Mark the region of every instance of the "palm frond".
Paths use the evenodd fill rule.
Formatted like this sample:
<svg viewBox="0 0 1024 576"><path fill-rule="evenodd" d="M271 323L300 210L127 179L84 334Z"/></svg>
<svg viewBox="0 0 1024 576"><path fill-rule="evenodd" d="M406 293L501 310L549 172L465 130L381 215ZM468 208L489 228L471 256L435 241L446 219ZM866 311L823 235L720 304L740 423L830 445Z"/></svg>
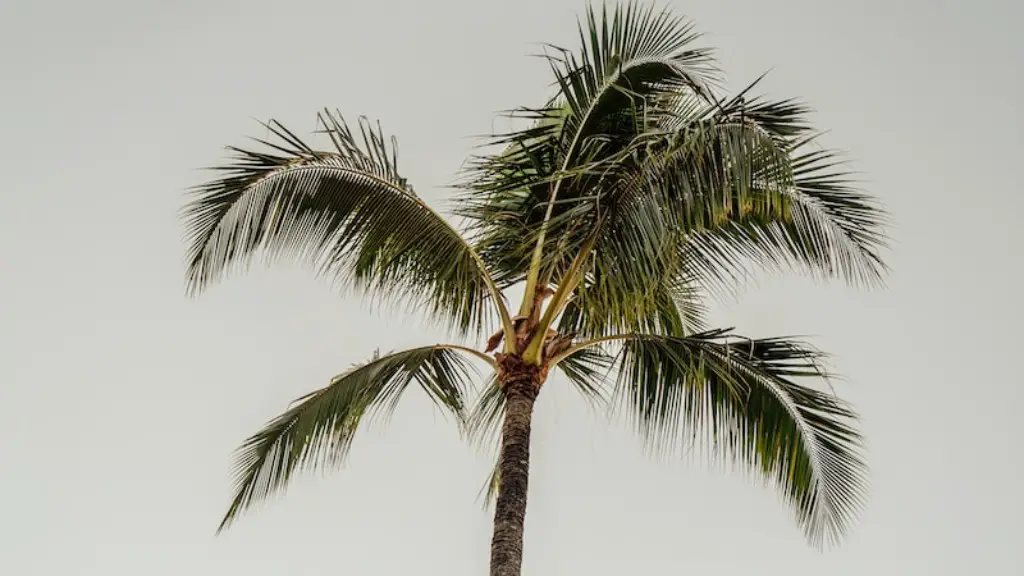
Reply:
<svg viewBox="0 0 1024 576"><path fill-rule="evenodd" d="M691 231L691 240L685 248L701 269L707 282L728 281L742 274L750 264L769 269L796 268L824 278L840 278L852 284L871 286L880 284L887 269L880 254L887 244L884 228L889 217L876 201L856 188L855 174L842 163L838 151L813 147L816 137L808 117L809 109L793 100L775 101L760 97L735 100L715 113L716 121L741 122L771 139L785 156L784 172L769 166L774 172L786 174L786 181L766 176L764 168L756 167L751 173L751 185L763 193L771 183L785 195L781 217L766 218L757 210L731 214L717 226L704 226Z"/></svg>
<svg viewBox="0 0 1024 576"><path fill-rule="evenodd" d="M640 432L655 445L668 446L679 440L707 441L719 453L747 465L780 488L812 545L836 542L841 537L863 504L866 487L866 465L861 452L861 437L853 427L855 415L849 407L830 394L798 384L796 378L827 378L820 353L804 345L784 338L740 339L720 330L687 337L636 336L624 340L620 358L617 397L624 402Z"/></svg>
<svg viewBox="0 0 1024 576"><path fill-rule="evenodd" d="M487 380L481 392L467 418L467 428L471 442L482 443L497 438L505 413L505 394L498 384L496 377L493 373Z"/></svg>
<svg viewBox="0 0 1024 576"><path fill-rule="evenodd" d="M495 463L481 490L485 506L490 504L496 496L500 482L500 428L504 419L506 410L506 397L504 392L499 386L496 376L492 374L487 380L475 405L468 416L467 425L471 441L480 445L489 444L494 445Z"/></svg>
<svg viewBox="0 0 1024 576"><path fill-rule="evenodd" d="M584 338L596 338L612 334L629 333L657 334L682 336L703 331L706 327L707 307L702 294L695 283L687 277L686 271L673 274L670 263L662 262L660 269L652 268L646 276L636 275L631 277L622 272L622 261L598 257L559 318L558 331L564 333L575 333Z"/></svg>
<svg viewBox="0 0 1024 576"><path fill-rule="evenodd" d="M454 415L460 424L465 422L465 388L471 365L460 353L445 346L428 346L374 357L369 361L334 377L328 386L296 400L292 407L245 441L236 454L233 500L218 530L223 530L248 508L284 488L295 472L301 469L315 469L339 464L346 456L359 424L366 415L391 413L403 393L412 382L418 384L438 406Z"/></svg>
<svg viewBox="0 0 1024 576"><path fill-rule="evenodd" d="M608 399L609 391L605 384L614 367L615 357L609 355L599 348L595 347L588 347L577 350L561 359L555 364L564 374L585 399L595 404L604 404Z"/></svg>
<svg viewBox="0 0 1024 576"><path fill-rule="evenodd" d="M699 122L669 136L650 134L639 139L632 154L607 167L606 182L597 199L588 202L601 217L593 224L580 227L580 233L596 237L592 254L583 269L586 278L578 292L579 310L589 313L588 331L592 337L611 333L634 332L682 335L681 322L665 314L674 310L672 293L681 293L692 298L703 271L683 248L689 236L706 229L716 229L732 219L741 217L768 222L786 217L789 199L785 191L793 186L787 156L774 140L753 127L729 122ZM616 326L616 322L636 316L648 325ZM700 311L698 302L684 312ZM690 332L697 322L687 318Z"/></svg>
<svg viewBox="0 0 1024 576"><path fill-rule="evenodd" d="M586 228L591 205L579 206L580 200L593 197L602 177L594 169L627 148L636 136L645 133L670 111L680 92L697 94L709 101L720 76L707 49L690 47L698 37L689 21L669 13L631 3L611 11L590 9L579 29L581 44L576 53L555 47L546 55L560 92L543 109L517 111L516 116L533 121L529 128L493 138L492 143L504 146L502 152L480 158L470 166L459 213L468 218L481 251L489 250L503 257L491 262L493 275L511 284L524 278L536 244L542 243L542 266L550 276L560 263L557 257L583 244L582 238L573 236Z"/></svg>
<svg viewBox="0 0 1024 576"><path fill-rule="evenodd" d="M334 150L316 151L276 121L266 125L277 141L261 142L265 151L230 148L235 154L229 163L216 169L223 176L196 187L184 211L189 245L187 275L190 291L201 291L233 267L248 264L254 254L265 253L274 258L285 254L313 262L324 275L378 297L397 297L422 308L461 332L479 331L493 310L487 300L493 299L504 317L504 306L478 255L446 221L419 198L399 173L393 138L390 145L381 130L362 119L357 137L339 114L325 113L319 116Z"/></svg>
<svg viewBox="0 0 1024 576"><path fill-rule="evenodd" d="M623 294L654 294L659 283L688 278L710 293L731 293L755 265L768 269L796 268L824 277L840 277L852 283L878 284L885 270L879 251L885 246L885 213L866 195L853 188L849 173L844 171L831 151L806 151L813 138L804 107L791 100L771 101L759 97L748 100L738 97L724 104L693 104L680 107L662 133L651 132L635 139L632 152L605 167L606 186L591 204L602 213L600 237L594 245L591 274L602 268L615 271L605 275L606 284L597 284L603 299L623 301ZM628 331L609 329L608 333Z"/></svg>
<svg viewBox="0 0 1024 576"><path fill-rule="evenodd" d="M558 47L549 60L559 88L559 96L571 110L563 125L563 131L567 133L566 150L570 156L583 150L584 138L590 135L613 135L621 129L609 130L609 122L616 124L648 119L666 97L671 101L683 89L711 98L711 89L721 80L709 49L691 47L699 37L691 22L664 9L656 11L653 5L645 8L635 1L622 6L616 6L611 13L604 6L599 17L592 6L586 10L586 25L579 25L580 46L576 53Z"/></svg>

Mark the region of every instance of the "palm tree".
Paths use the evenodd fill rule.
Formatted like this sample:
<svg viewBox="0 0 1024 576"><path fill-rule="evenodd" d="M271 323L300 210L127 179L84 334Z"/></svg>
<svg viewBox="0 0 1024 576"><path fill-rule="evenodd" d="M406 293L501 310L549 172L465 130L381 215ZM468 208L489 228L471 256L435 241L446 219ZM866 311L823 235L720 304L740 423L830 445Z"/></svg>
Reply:
<svg viewBox="0 0 1024 576"><path fill-rule="evenodd" d="M187 276L191 291L199 291L257 254L301 258L330 279L376 298L403 302L448 328L458 342L376 355L301 399L240 446L234 497L220 527L225 528L246 508L284 486L296 470L333 464L343 459L364 416L389 410L414 382L477 440L500 431L500 450L490 485L496 495L490 574L520 574L533 408L552 367L588 398L625 407L639 432L657 447L696 440L764 475L781 491L812 545L834 543L845 532L863 501L866 467L852 409L812 383L828 378L820 351L788 338L751 339L705 325L706 297L737 289L750 268L800 271L862 285L878 284L883 276L884 212L856 187L834 151L816 147L804 104L752 95L751 87L730 98L721 97L721 77L709 50L693 46L697 36L688 20L633 4L611 10L587 10L576 52L548 46L545 54L558 88L544 106L511 111L519 128L490 138L462 175L455 201L462 226L454 226L420 198L399 171L394 141L363 117L354 132L338 112L318 115L330 146L316 150L275 120L266 125L274 138L258 150L236 148L216 179L196 187L185 211L189 242ZM474 407L468 406L472 359L492 369ZM514 314L504 294L513 286L525 292Z"/></svg>

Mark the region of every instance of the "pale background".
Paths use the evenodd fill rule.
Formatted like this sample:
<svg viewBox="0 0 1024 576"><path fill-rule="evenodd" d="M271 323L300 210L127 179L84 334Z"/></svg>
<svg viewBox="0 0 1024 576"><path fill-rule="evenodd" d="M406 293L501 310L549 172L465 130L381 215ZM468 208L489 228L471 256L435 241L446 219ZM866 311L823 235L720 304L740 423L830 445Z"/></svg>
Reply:
<svg viewBox="0 0 1024 576"><path fill-rule="evenodd" d="M177 217L183 189L204 177L197 169L223 160L222 147L261 133L254 120L276 116L302 133L314 128L313 113L323 105L378 118L400 138L404 171L426 198L440 200L476 134L491 130L493 111L543 102L550 81L542 61L527 57L541 40L575 45L574 17L585 7L581 1L95 1L6 0L0 9L2 203L0 207L0 326L0 575L472 575L486 571L491 521L476 499L490 461L465 445L419 393L409 395L388 429L378 425L361 434L346 470L302 481L218 539L212 533L228 501L230 453L240 441L292 400L373 351L433 342L435 332L337 296L304 269L283 266L235 278L196 302L184 298L181 231ZM752 335L807 334L832 353L849 382L840 388L862 411L873 467L871 504L844 547L823 554L810 549L773 492L750 480L689 463L649 461L624 427L595 416L557 379L544 391L537 414L524 573L537 576L574 574L1007 575L1024 574L1021 483L1020 270L1021 165L1023 157L1021 4L1015 1L690 1L672 5L697 20L736 87L774 66L764 89L777 96L799 95L818 109L818 124L832 131L825 141L848 150L895 218L890 288L876 293L774 277L717 312L722 321Z"/></svg>

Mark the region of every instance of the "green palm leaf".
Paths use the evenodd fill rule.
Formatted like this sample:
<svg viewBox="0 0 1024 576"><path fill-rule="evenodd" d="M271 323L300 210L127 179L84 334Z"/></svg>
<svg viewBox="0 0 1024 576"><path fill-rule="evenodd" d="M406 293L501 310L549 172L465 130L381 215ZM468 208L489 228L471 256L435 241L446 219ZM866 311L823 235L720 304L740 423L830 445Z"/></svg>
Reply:
<svg viewBox="0 0 1024 576"><path fill-rule="evenodd" d="M680 336L703 331L706 327L707 306L697 286L682 273L674 275L664 270L654 272L638 286L625 277L613 260L596 259L592 269L587 272L583 281L559 318L558 329L560 333L574 333L585 339L623 333L663 334Z"/></svg>
<svg viewBox="0 0 1024 576"><path fill-rule="evenodd" d="M749 466L780 487L812 545L837 542L862 506L866 487L866 466L861 453L861 436L852 426L856 416L851 409L832 395L798 384L796 378L827 378L820 353L797 342L779 338L753 340L730 337L727 331L719 330L683 338L640 335L625 338L620 352L616 396L624 403L642 435L658 447L665 448L683 440L708 442L717 452Z"/></svg>
<svg viewBox="0 0 1024 576"><path fill-rule="evenodd" d="M583 244L580 238L570 239L571 234L587 226L576 217L578 199L591 196L599 177L590 173L592 165L627 148L637 135L645 133L651 121L663 115L662 103L669 103L681 89L708 96L719 77L708 50L690 47L698 37L689 21L633 3L599 15L588 9L586 27L580 26L581 47L577 54L558 48L548 58L560 92L544 109L517 111L514 115L535 122L531 128L497 137L493 142L504 147L500 153L478 159L470 169L459 213L468 217L482 251L489 248L504 255L493 263L495 277L514 282L524 278L530 259L547 258L541 265L550 277L560 255Z"/></svg>
<svg viewBox="0 0 1024 576"><path fill-rule="evenodd" d="M578 350L559 361L556 365L578 391L590 402L596 404L602 404L607 401L609 393L605 386L605 382L615 366L615 357L609 355L597 347L590 347Z"/></svg>
<svg viewBox="0 0 1024 576"><path fill-rule="evenodd" d="M884 247L883 211L854 189L830 152L805 152L813 136L805 107L794 100L773 101L748 95L754 84L726 103L712 94L716 74L707 51L687 49L696 37L684 20L631 5L600 16L589 10L579 53L563 51L551 59L560 91L546 109L519 111L534 126L495 140L506 147L501 153L478 160L471 172L459 213L469 217L476 245L503 287L527 278L531 260L540 265L541 283L564 280L577 254L582 281L568 327L586 314L587 335L596 336L660 325L656 332L669 333L661 286L691 285L695 278L707 292L732 292L751 265L773 268L798 266L810 272L868 284L878 282L884 270L878 251ZM615 326L626 310L634 326Z"/></svg>
<svg viewBox="0 0 1024 576"><path fill-rule="evenodd" d="M840 278L854 284L878 285L887 270L879 254L886 246L885 227L888 216L878 203L856 188L854 174L844 166L837 151L813 147L816 135L811 131L807 108L791 100L774 101L757 97L749 99L738 98L710 113L714 122L741 123L750 130L762 133L784 157L784 161L751 166L749 180L752 196L772 197L783 196L777 203L783 214L767 218L761 209L732 211L717 222L691 228L685 250L706 283L732 282L752 264L769 269L795 267L824 278ZM684 164L676 168L681 172L692 170Z"/></svg>
<svg viewBox="0 0 1024 576"><path fill-rule="evenodd" d="M701 257L705 255L688 247L688 241L701 230L716 230L737 217L767 222L785 219L791 199L785 191L793 186L788 157L775 141L757 129L740 124L704 121L670 137L651 134L639 139L633 152L605 170L606 185L579 206L591 204L593 221L579 227L580 233L593 238L593 249L582 267L584 279L576 297L580 311L587 313L586 334L593 337L622 332L658 333L679 335L699 329L701 308L695 288L705 277ZM688 302L681 308L677 308L682 296ZM568 310L563 322L574 315Z"/></svg>
<svg viewBox="0 0 1024 576"><path fill-rule="evenodd" d="M461 424L465 421L465 388L471 366L460 353L446 346L429 346L378 356L333 378L328 386L296 400L294 405L244 442L236 455L234 498L218 530L223 530L246 509L285 487L295 471L339 464L346 456L359 424L367 414L391 412L406 389L414 381L439 406L455 415Z"/></svg>
<svg viewBox="0 0 1024 576"><path fill-rule="evenodd" d="M578 227L579 233L598 236L582 273L588 277L580 289L579 300L611 302L606 318L590 315L591 336L630 331L653 332L646 328L623 329L612 324L631 314L645 318L649 325L664 315L660 307L634 301L637 294L651 300L662 285L699 285L710 293L732 292L752 264L771 269L797 267L819 276L843 278L854 283L877 284L885 271L879 252L885 246L885 213L865 195L856 190L831 151L806 151L810 141L804 108L791 101L744 100L740 97L729 103L681 106L689 118L677 113L667 125L672 129L639 136L628 153L607 162L602 169L605 185L574 207L590 221Z"/></svg>
<svg viewBox="0 0 1024 576"><path fill-rule="evenodd" d="M470 439L475 443L482 445L487 444L494 446L495 462L487 478L481 491L485 505L491 503L497 494L500 483L499 458L501 440L499 431L506 412L506 398L504 392L499 386L495 375L491 375L486 382L476 403L468 418L468 427Z"/></svg>
<svg viewBox="0 0 1024 576"><path fill-rule="evenodd" d="M379 127L374 129L363 119L358 140L339 115L327 113L319 117L333 144L333 151L316 151L275 121L267 126L278 142L261 142L267 150L256 151L233 148L233 162L215 169L224 176L196 187L185 212L188 241L188 284L193 292L204 289L235 265L247 264L255 253L264 252L276 257L285 253L314 262L320 271L345 285L368 291L376 297L392 296L407 300L464 333L481 329L491 310L488 299L495 299L504 318L504 308L480 258L452 227L418 197L399 173L393 142L389 145Z"/></svg>
<svg viewBox="0 0 1024 576"><path fill-rule="evenodd" d="M644 9L636 2L614 8L611 14L604 7L599 18L592 7L587 8L586 27L579 25L580 43L578 53L556 47L557 54L548 58L560 89L559 97L572 111L563 118L563 144L568 160L586 149L584 138L593 135L627 135L642 132L643 120L661 103L661 99L685 90L708 96L721 77L708 49L691 47L700 35L694 32L692 23L665 10L656 11L652 5ZM634 129L622 131L623 123L634 123Z"/></svg>

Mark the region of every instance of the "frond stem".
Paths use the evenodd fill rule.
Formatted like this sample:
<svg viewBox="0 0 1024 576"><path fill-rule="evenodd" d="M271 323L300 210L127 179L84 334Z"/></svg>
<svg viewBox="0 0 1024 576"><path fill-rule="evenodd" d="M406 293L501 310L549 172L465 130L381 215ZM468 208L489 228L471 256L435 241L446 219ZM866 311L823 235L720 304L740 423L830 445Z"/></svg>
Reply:
<svg viewBox="0 0 1024 576"><path fill-rule="evenodd" d="M496 362L492 357L478 350L464 346L452 344L443 344L435 346L436 349L445 349L463 352L472 355L485 362L493 368L496 368Z"/></svg>
<svg viewBox="0 0 1024 576"><path fill-rule="evenodd" d="M524 359L527 363L540 364L540 352L547 332L555 317L564 307L580 282L581 276L580 272L584 262L589 255L596 242L601 223L599 219L592 233L588 237L586 241L574 258L568 270L558 284L558 288L542 317L535 332L524 353Z"/></svg>
<svg viewBox="0 0 1024 576"><path fill-rule="evenodd" d="M552 357L549 365L553 366L567 357L583 349L588 348L606 342L618 340L624 340L640 336L631 332L630 334L619 334L600 337L585 341L575 345L571 346L564 351Z"/></svg>
<svg viewBox="0 0 1024 576"><path fill-rule="evenodd" d="M526 282L526 287L520 310L520 315L525 315L529 312L528 308L533 305L534 295L538 281L544 242L546 238L546 234L563 177L555 182L551 192L531 260ZM633 62L621 67L602 87L589 104L585 113L581 119L566 154L562 167L561 172L565 173L574 157L584 131L591 117L607 91L617 82L627 68L632 68Z"/></svg>

